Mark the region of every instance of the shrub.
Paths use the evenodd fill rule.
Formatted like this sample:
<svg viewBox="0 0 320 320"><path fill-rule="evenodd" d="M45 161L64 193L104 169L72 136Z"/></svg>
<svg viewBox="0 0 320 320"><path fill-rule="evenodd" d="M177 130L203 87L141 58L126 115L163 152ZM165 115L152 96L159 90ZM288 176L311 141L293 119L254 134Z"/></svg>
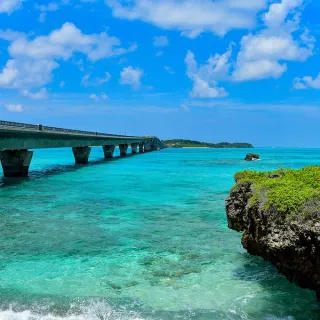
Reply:
<svg viewBox="0 0 320 320"><path fill-rule="evenodd" d="M299 170L287 169L280 169L273 172L266 172L246 171L240 172L235 175L235 179L238 185L245 182L249 182L253 184L254 193L251 204L262 204L265 210L273 206L279 211L288 214L297 214L301 211L307 200L320 200L320 166L310 166Z"/></svg>

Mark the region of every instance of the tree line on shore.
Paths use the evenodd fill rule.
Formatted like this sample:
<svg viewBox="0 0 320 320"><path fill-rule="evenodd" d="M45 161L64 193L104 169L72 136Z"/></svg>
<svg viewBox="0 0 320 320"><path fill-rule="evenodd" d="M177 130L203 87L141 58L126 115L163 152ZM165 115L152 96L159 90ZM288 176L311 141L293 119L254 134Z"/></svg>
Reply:
<svg viewBox="0 0 320 320"><path fill-rule="evenodd" d="M230 143L226 142L216 143L210 143L191 140L178 139L174 139L172 140L164 140L162 141L167 147L172 148L202 148L254 148L252 147L254 146L249 143Z"/></svg>

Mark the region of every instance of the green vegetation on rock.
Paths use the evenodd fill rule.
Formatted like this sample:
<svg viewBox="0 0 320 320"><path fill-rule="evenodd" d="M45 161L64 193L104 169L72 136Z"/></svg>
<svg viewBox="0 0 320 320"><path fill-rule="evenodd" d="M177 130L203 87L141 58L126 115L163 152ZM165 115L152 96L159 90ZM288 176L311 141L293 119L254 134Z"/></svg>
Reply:
<svg viewBox="0 0 320 320"><path fill-rule="evenodd" d="M161 141L167 146L173 148L253 148L252 144L246 143L230 143L224 142L215 144L213 143L209 143L190 140L176 139L172 140L167 140Z"/></svg>
<svg viewBox="0 0 320 320"><path fill-rule="evenodd" d="M320 200L320 166L310 166L299 170L287 169L282 169L272 172L267 172L245 171L237 173L235 177L237 184L234 188L235 188L244 183L253 183L253 196L250 201L251 204L257 204L262 205L266 209L272 206L280 212L288 214L296 214L303 211L304 205L311 200Z"/></svg>

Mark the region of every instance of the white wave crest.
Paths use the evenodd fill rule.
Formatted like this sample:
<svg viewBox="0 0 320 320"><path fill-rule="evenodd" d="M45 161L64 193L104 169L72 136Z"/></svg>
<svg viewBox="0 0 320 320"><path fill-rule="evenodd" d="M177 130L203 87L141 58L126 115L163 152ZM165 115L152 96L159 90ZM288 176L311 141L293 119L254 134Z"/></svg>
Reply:
<svg viewBox="0 0 320 320"><path fill-rule="evenodd" d="M35 311L28 310L22 311L15 311L12 307L7 310L0 310L0 320L145 320L136 313L124 310L114 310L109 306L103 303L97 303L81 308L80 312L75 314L68 314L64 316L60 316L48 313L48 314L39 313Z"/></svg>

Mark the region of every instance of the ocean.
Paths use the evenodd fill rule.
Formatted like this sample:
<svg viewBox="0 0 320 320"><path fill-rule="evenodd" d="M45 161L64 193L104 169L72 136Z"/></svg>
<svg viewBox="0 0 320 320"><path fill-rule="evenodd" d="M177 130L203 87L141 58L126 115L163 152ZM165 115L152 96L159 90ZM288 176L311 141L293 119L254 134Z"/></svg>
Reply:
<svg viewBox="0 0 320 320"><path fill-rule="evenodd" d="M137 319L202 319L260 319L271 320L320 319L320 311L314 292L302 289L290 283L269 263L258 257L251 257L241 246L241 234L228 229L224 202L234 182L233 177L237 171L248 169L259 170L274 170L281 167L300 168L309 165L320 165L320 149L253 149L261 155L262 161L248 162L243 161L248 149L168 149L120 159L103 160L102 148L93 148L88 166L75 165L71 149L35 150L29 177L24 179L0 179L0 320L32 320Z"/></svg>

